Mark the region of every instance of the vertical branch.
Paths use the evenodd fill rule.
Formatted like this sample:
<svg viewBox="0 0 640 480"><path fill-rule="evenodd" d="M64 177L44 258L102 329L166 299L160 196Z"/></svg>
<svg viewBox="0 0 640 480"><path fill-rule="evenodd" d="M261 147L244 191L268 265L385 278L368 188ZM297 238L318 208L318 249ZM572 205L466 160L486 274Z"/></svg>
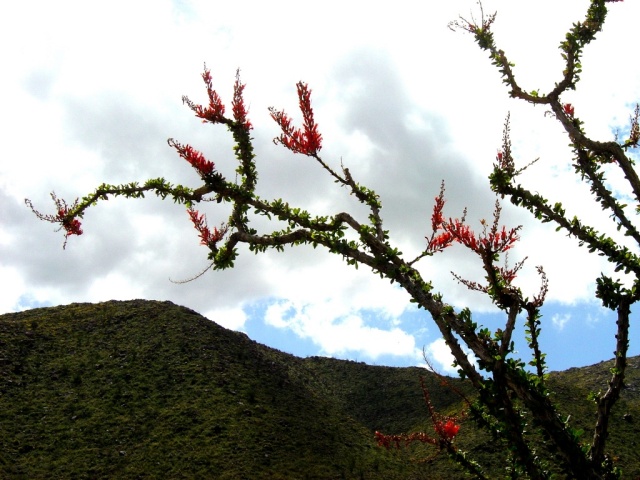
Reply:
<svg viewBox="0 0 640 480"><path fill-rule="evenodd" d="M510 350L510 345L513 331L515 327L516 323L517 316L520 310L519 304L508 308L507 317L507 322L505 326L505 330L503 331L500 348L500 358L502 362L505 359Z"/></svg>
<svg viewBox="0 0 640 480"><path fill-rule="evenodd" d="M514 405L505 377L504 364L503 358L494 369L493 374L496 388L495 397L498 408L494 408L494 415L504 418L506 434L511 447L515 450L515 454L524 467L527 473L531 479L544 479L549 478L548 472L542 469L539 464L539 460L532 450L524 436L524 426L521 412Z"/></svg>
<svg viewBox="0 0 640 480"><path fill-rule="evenodd" d="M545 355L541 352L538 340L540 320L539 322L540 315L538 307L529 303L526 307L527 315L526 326L529 337L529 346L533 351L533 356L534 358L532 362L536 369L537 378L542 382L544 379L545 361L544 359Z"/></svg>
<svg viewBox="0 0 640 480"><path fill-rule="evenodd" d="M625 374L628 345L629 343L628 338L630 307L632 299L628 294L620 298L619 305L617 309L618 313L617 326L617 339L615 355L615 365L611 370L612 374L607 392L598 399L597 419L594 434L590 455L594 464L601 465L605 459L605 447L608 435L609 420L612 407L619 398L620 392L624 385L624 378Z"/></svg>

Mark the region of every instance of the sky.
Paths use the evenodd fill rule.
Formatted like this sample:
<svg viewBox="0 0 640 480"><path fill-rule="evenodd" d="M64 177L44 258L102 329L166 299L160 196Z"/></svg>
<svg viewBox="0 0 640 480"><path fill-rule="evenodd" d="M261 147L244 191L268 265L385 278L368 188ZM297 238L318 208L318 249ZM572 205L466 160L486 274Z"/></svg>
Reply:
<svg viewBox="0 0 640 480"><path fill-rule="evenodd" d="M607 232L613 226L573 176L568 140L546 110L510 99L497 71L468 34L447 29L451 20L480 15L475 0L439 2L331 2L180 0L28 1L3 4L0 19L0 49L4 66L0 82L1 151L0 156L0 313L63 304L139 298L170 301L190 308L225 327L245 332L255 341L301 356L320 355L391 366L424 365L424 353L438 370L452 374L450 357L432 319L409 302L408 294L364 268L356 270L329 252L303 247L256 256L242 248L234 270L211 272L183 284L207 267L207 255L183 207L151 196L143 200L113 199L87 211L83 223L84 235L71 238L63 251L63 234L49 223L39 221L23 203L27 197L43 212L54 213L50 192L71 201L90 192L103 182L116 184L159 177L196 188L200 177L165 142L170 137L204 152L220 171L233 177L235 168L231 139L225 128L202 124L181 101L183 94L201 104L207 98L200 75L206 62L222 100L229 106L236 70L240 70L252 124L261 197L282 199L320 215L350 210L366 220L366 213L309 158L294 155L271 142L279 133L267 110L272 105L300 120L294 84L302 79L310 85L316 120L324 139L322 158L336 169L342 160L357 181L377 191L383 202L382 216L393 242L411 259L425 247L434 199L443 180L446 186L446 217L459 217L467 206L469 224L479 230L481 218L491 220L495 199L487 180L500 144L505 117L510 111L513 149L518 166L540 159L522 175L522 183ZM551 371L593 364L613 357L615 317L594 300L595 278L613 269L572 240L505 202L500 223L523 226L522 238L508 259L511 264L528 257L516 283L530 297L541 288L536 266L543 265L551 286L543 312L541 341ZM629 126L629 116L640 97L640 64L635 60L633 42L639 2L611 3L608 21L596 42L584 49L582 82L561 100L572 104L593 139L609 140ZM498 12L493 30L524 88L548 91L561 78L563 66L558 46L572 23L583 19L589 2L485 0L484 12ZM452 271L470 280L483 281L479 260L459 246L419 263L420 271L455 308L470 307L477 322L496 330L505 321L486 298L456 282ZM204 205L199 208L214 226L227 218L225 206ZM633 313L630 354L640 354L637 320ZM609 184L623 199L628 193L615 174ZM524 341L518 341L518 355L530 360Z"/></svg>

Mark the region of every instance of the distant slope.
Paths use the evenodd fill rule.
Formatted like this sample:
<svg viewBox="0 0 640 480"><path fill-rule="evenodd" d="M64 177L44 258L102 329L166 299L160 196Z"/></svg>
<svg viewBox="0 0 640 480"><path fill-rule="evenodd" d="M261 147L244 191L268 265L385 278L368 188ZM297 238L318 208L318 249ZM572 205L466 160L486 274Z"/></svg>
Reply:
<svg viewBox="0 0 640 480"><path fill-rule="evenodd" d="M608 449L623 472L623 477L636 480L640 479L640 356L629 358L625 376L625 387L620 398L612 410L610 434L608 441ZM610 370L613 365L613 359L586 367L569 369L561 372L554 372L550 375L549 384L554 400L565 409L564 414L571 414L570 424L575 428L584 430L583 441L590 444L595 422L595 406L588 398L590 393L606 392L611 375Z"/></svg>
<svg viewBox="0 0 640 480"><path fill-rule="evenodd" d="M113 302L95 305L82 303L0 316L0 478L290 478L401 478L411 473L396 456L375 447L371 432L341 410L333 399L310 388L311 381L300 374L299 359L258 345L245 335L225 329L190 310L169 303L143 301Z"/></svg>
<svg viewBox="0 0 640 480"><path fill-rule="evenodd" d="M44 308L0 316L0 478L201 478L234 479L274 478L379 479L462 478L461 472L442 459L422 464L408 460L428 456L434 451L410 452L387 451L374 446L373 430L397 433L418 428L429 429L418 376L427 374L423 369L378 367L318 357L300 359L253 342L246 335L225 329L190 310L170 303L138 300ZM622 462L639 475L636 441L638 436L640 376L637 357L616 420L625 419L614 437ZM558 398L588 412L587 392L607 378L605 365L556 374ZM459 398L430 374L425 379L437 408L445 413L459 411ZM467 421L459 440L477 453L491 455L489 444Z"/></svg>

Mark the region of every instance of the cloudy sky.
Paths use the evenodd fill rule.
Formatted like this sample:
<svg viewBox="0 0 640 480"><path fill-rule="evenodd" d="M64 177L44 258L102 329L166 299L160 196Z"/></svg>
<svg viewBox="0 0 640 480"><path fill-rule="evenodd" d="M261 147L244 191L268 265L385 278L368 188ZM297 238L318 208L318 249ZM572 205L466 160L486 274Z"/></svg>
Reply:
<svg viewBox="0 0 640 480"><path fill-rule="evenodd" d="M405 293L362 268L357 271L327 253L306 248L258 256L242 251L235 270L210 272L189 284L174 283L194 276L207 266L206 254L182 207L155 199L110 201L86 212L83 236L71 238L63 251L63 235L50 224L38 221L23 203L26 196L41 210L53 213L50 191L70 201L104 182L114 184L163 176L173 182L198 187L198 176L165 142L170 137L204 151L220 170L232 176L235 164L227 130L201 124L181 102L182 94L203 103L205 94L200 76L205 62L211 70L218 93L229 104L236 69L240 68L254 131L261 196L282 199L318 214L362 210L309 159L293 155L272 143L279 130L268 115L268 106L283 108L299 120L294 83L303 79L312 87L316 118L324 138L323 159L337 168L342 160L358 181L377 191L383 199L383 217L394 241L410 259L425 246L433 200L443 179L447 189L446 216L457 217L467 205L471 225L491 216L495 199L486 180L500 143L505 115L511 112L513 146L520 165L541 158L522 178L531 189L563 202L568 210L607 230L611 225L572 176L567 138L546 111L510 100L498 74L469 36L446 27L459 16L479 15L475 0L438 1L416 9L416 2L326 2L270 1L221 2L216 0L70 1L14 1L2 7L0 38L4 69L0 78L2 150L0 164L0 313L60 304L139 298L166 300L192 308L226 327L244 331L256 341L299 355L325 355L385 365L420 365L424 347L434 365L447 372L450 362L431 318L411 306ZM612 269L576 246L576 242L532 220L526 213L504 205L503 223L524 226L522 239L509 262L529 257L517 283L531 296L540 288L535 266L543 265L551 281L541 337L552 370L591 364L612 357L614 318L593 300L594 278ZM580 87L566 96L594 139L607 140L628 125L629 114L640 97L640 71L633 44L640 3L613 3L605 30L585 52ZM485 12L499 11L493 31L525 88L547 91L561 78L562 63L557 46L572 23L583 18L588 2L485 0ZM478 321L494 329L504 322L485 299L457 284L450 271L472 280L483 280L478 260L457 246L421 264L420 269L452 305L472 307ZM223 207L201 207L213 225L227 218ZM610 185L627 195L614 176ZM631 354L640 354L639 344L632 342Z"/></svg>

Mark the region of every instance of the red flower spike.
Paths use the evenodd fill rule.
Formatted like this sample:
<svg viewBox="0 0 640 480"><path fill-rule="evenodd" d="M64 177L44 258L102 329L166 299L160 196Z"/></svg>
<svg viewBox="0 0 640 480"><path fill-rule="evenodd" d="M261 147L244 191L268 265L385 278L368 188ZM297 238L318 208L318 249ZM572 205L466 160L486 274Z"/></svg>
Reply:
<svg viewBox="0 0 640 480"><path fill-rule="evenodd" d="M314 120L313 111L311 105L311 92L306 83L298 82L297 86L300 108L303 115L303 120L305 143L305 148L311 151L316 152L321 149L321 142L322 138L318 131L318 127Z"/></svg>
<svg viewBox="0 0 640 480"><path fill-rule="evenodd" d="M209 246L214 245L223 238L227 231L227 228L224 224L219 231L215 226L212 232L207 225L206 219L205 215L201 214L196 210L190 207L187 211L190 218L194 226L199 233L202 245Z"/></svg>
<svg viewBox="0 0 640 480"><path fill-rule="evenodd" d="M443 250L452 244L455 239L451 233L447 232L443 232L437 236L432 239L428 246L428 250L433 252L437 252Z"/></svg>
<svg viewBox="0 0 640 480"><path fill-rule="evenodd" d="M563 105L563 109L564 113L570 117L574 117L574 107L569 103Z"/></svg>
<svg viewBox="0 0 640 480"><path fill-rule="evenodd" d="M444 196L443 195L444 191L441 191L440 195L435 198L435 203L432 215L432 231L435 232L440 229L444 222L444 218L442 213L445 202Z"/></svg>
<svg viewBox="0 0 640 480"><path fill-rule="evenodd" d="M181 157L183 158L196 169L201 176L205 176L211 174L215 168L215 164L205 158L203 154L189 145L182 145L172 139L168 140L169 145L176 149Z"/></svg>
<svg viewBox="0 0 640 480"><path fill-rule="evenodd" d="M196 115L198 117L203 119L203 122L220 123L226 123L227 121L224 116L225 108L219 96L212 86L212 78L209 70L205 67L202 77L205 83L209 100L209 106L206 108L191 101L187 96L183 96L182 99Z"/></svg>
<svg viewBox="0 0 640 480"><path fill-rule="evenodd" d="M184 149L184 157L201 175L205 175L213 172L215 165L210 161L205 158L203 154L188 145L186 145Z"/></svg>
<svg viewBox="0 0 640 480"><path fill-rule="evenodd" d="M202 77L205 83L209 100L209 107L205 112L207 114L201 117L210 121L217 121L218 118L223 117L225 110L225 108L219 96L212 86L212 79L210 71L205 65L205 69L202 75Z"/></svg>
<svg viewBox="0 0 640 480"><path fill-rule="evenodd" d="M320 150L322 145L322 137L318 130L318 126L315 122L310 98L311 92L306 83L298 82L297 89L300 109L303 115L303 129L293 128L291 119L284 111L280 111L270 108L271 116L281 128L282 134L273 141L276 143L280 143L293 152L315 157Z"/></svg>
<svg viewBox="0 0 640 480"><path fill-rule="evenodd" d="M232 104L232 110L235 121L241 125L247 130L252 129L252 126L247 117L248 110L245 105L243 97L243 93L245 85L240 82L239 69L236 73L236 78L234 86L234 92Z"/></svg>
<svg viewBox="0 0 640 480"><path fill-rule="evenodd" d="M514 269L506 269L501 267L499 270L500 274L504 280L507 284L511 284L516 277L516 273Z"/></svg>
<svg viewBox="0 0 640 480"><path fill-rule="evenodd" d="M443 231L436 235L439 230L445 230L445 222L443 214L443 209L446 202L444 195L444 183L443 181L439 195L435 197L435 201L431 219L433 233L430 239L426 250L433 253L443 250L452 244L455 239L451 233L447 231Z"/></svg>

